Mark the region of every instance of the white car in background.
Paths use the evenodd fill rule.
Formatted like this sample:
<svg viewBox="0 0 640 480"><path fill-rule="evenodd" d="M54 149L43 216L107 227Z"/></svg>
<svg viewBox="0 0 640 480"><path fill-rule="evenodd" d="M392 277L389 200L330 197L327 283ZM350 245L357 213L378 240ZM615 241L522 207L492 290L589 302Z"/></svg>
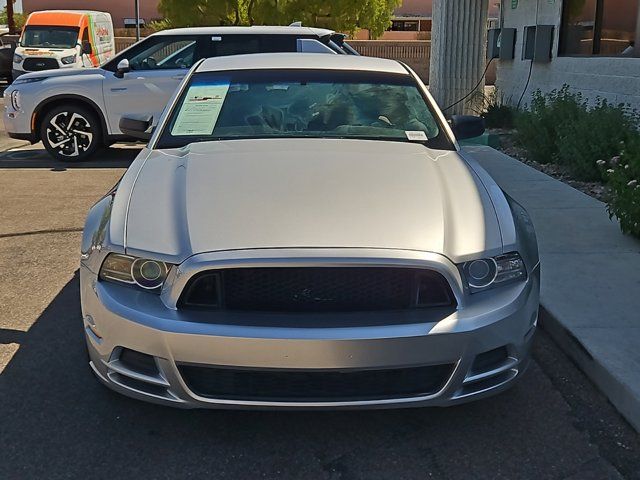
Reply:
<svg viewBox="0 0 640 480"><path fill-rule="evenodd" d="M344 40L344 35L329 30L296 26L282 27L257 26L253 27L215 27L171 29L154 34L128 48L100 67L68 70L48 70L21 75L5 92L5 129L12 138L24 139L34 143L41 140L49 153L57 159L64 161L80 161L89 158L99 147L111 144L125 137L119 129L120 117L146 113L157 119L176 88L193 64L202 58L254 53L293 52L297 51L334 54L357 54Z"/></svg>

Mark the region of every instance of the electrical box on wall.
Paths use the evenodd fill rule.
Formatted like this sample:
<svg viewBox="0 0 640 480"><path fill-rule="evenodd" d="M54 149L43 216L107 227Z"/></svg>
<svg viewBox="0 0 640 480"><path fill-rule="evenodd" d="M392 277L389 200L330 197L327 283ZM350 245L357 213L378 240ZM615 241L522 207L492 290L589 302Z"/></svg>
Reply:
<svg viewBox="0 0 640 480"><path fill-rule="evenodd" d="M499 42L501 29L498 28L488 29L487 42L487 59L491 59L498 58L500 53L499 47L500 43Z"/></svg>
<svg viewBox="0 0 640 480"><path fill-rule="evenodd" d="M511 60L514 58L516 38L516 28L502 28L500 32L499 41L498 40L499 58L502 60Z"/></svg>
<svg viewBox="0 0 640 480"><path fill-rule="evenodd" d="M536 26L527 26L524 30L523 44L522 51L522 60L533 60L535 48Z"/></svg>
<svg viewBox="0 0 640 480"><path fill-rule="evenodd" d="M532 60L535 62L548 62L551 60L553 39L554 25L537 25L525 27L522 54L522 60Z"/></svg>
<svg viewBox="0 0 640 480"><path fill-rule="evenodd" d="M538 25L536 31L535 45L534 52L533 61L538 62L549 62L552 57L552 51L554 27L553 25Z"/></svg>

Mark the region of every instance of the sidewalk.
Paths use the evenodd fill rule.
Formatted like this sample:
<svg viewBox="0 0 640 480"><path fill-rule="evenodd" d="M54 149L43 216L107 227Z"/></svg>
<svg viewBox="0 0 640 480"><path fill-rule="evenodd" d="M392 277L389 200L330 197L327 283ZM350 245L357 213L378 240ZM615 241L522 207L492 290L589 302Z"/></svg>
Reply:
<svg viewBox="0 0 640 480"><path fill-rule="evenodd" d="M617 223L609 218L604 204L567 185L489 147L470 146L465 148L492 176L505 191L525 207L531 216L537 232L541 259L541 322L544 327L592 380L636 429L640 432L640 241L622 234Z"/></svg>

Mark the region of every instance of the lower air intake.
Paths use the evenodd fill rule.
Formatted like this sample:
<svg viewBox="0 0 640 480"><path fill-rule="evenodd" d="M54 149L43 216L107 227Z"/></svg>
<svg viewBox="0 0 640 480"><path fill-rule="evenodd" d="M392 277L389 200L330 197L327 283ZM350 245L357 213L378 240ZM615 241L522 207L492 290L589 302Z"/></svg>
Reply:
<svg viewBox="0 0 640 480"><path fill-rule="evenodd" d="M450 364L395 369L373 370L292 370L276 370L240 369L202 366L180 365L179 370L189 389L201 396L219 399L266 401L345 401L374 400L428 395L438 392L444 385L452 373L454 365Z"/></svg>

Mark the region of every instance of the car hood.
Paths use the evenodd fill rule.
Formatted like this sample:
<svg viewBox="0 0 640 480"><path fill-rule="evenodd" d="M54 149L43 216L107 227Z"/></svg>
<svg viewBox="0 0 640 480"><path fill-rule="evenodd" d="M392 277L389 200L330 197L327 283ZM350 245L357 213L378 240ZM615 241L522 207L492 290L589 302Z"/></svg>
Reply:
<svg viewBox="0 0 640 480"><path fill-rule="evenodd" d="M435 252L459 261L487 253L501 253L502 243L496 214L485 187L458 152L432 150L415 143L333 139L262 139L196 143L181 149L151 151L131 190L126 222L125 246L128 252L148 252L177 263L193 254L213 251L264 248L333 247L403 249Z"/></svg>
<svg viewBox="0 0 640 480"><path fill-rule="evenodd" d="M63 77L92 75L98 73L104 74L104 70L98 67L93 67L91 68L64 68L31 72L20 75L19 79L38 78L44 78L46 79Z"/></svg>

